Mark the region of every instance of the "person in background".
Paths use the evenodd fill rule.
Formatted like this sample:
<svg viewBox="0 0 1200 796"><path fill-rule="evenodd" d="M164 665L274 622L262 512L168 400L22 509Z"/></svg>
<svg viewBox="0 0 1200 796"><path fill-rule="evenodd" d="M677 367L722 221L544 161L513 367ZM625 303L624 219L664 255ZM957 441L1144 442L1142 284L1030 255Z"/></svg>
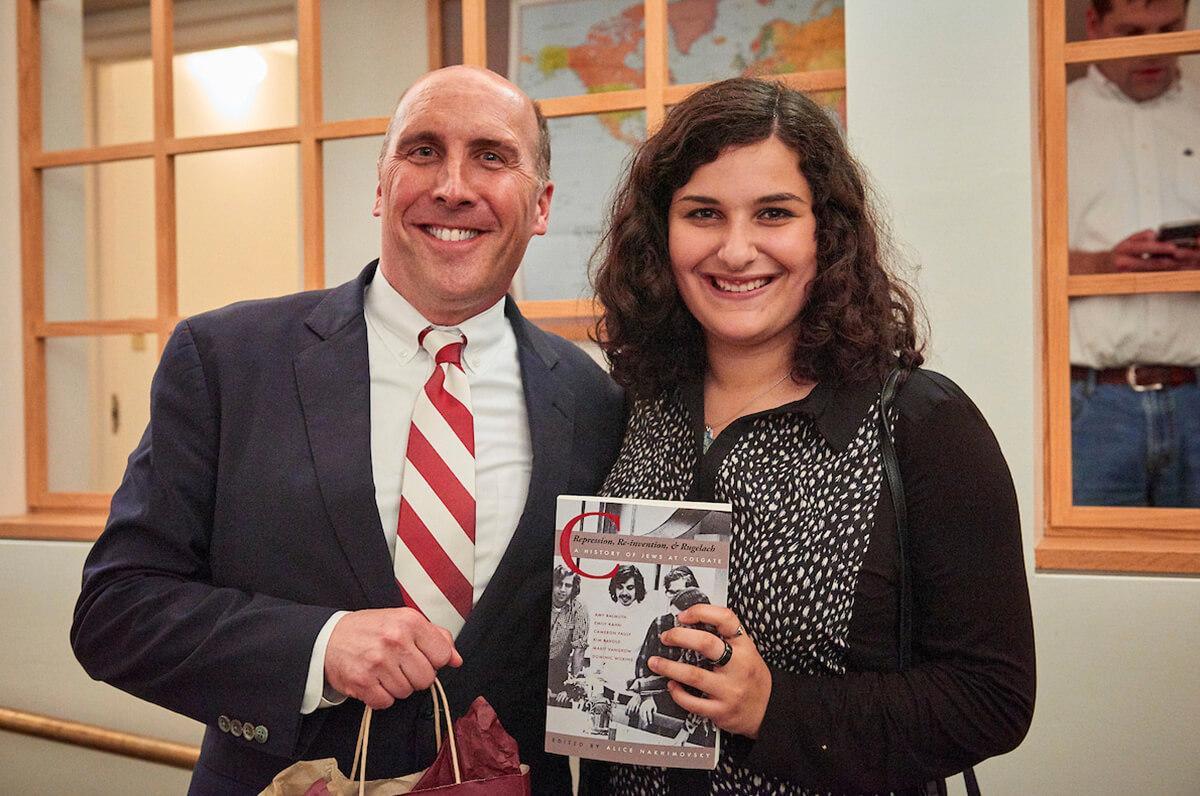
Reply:
<svg viewBox="0 0 1200 796"><path fill-rule="evenodd" d="M1083 296L1070 298L1070 334L1073 502L1078 505L1200 506L1200 292ZM1069 270L1074 275L1192 270L1200 268L1200 237L1194 233L1174 240L1160 240L1157 230L1162 224L1200 219L1200 85L1183 77L1176 55L1097 62L1067 87L1069 232ZM1187 0L1092 0L1087 10L1087 38L1094 39L1164 33L1184 29Z"/></svg>
<svg viewBox="0 0 1200 796"><path fill-rule="evenodd" d="M234 305L180 321L166 347L151 389L151 421L114 496L106 528L87 557L71 635L74 652L89 675L207 725L190 794L256 794L295 760L334 757L348 773L365 703L374 709L371 778L391 778L427 767L435 754L432 704L426 689L438 674L457 716L479 695L486 697L517 742L535 793L566 794L572 789L566 758L544 754L544 691L550 608L550 556L557 494L592 494L615 454L625 413L622 393L581 349L526 322L506 293L532 236L546 232L552 191L547 123L526 95L494 72L459 66L432 72L407 89L391 118L379 158L374 211L381 221L381 257L341 287Z"/></svg>
<svg viewBox="0 0 1200 796"><path fill-rule="evenodd" d="M661 128L640 147L617 191L593 280L604 310L597 332L616 379L635 399L625 439L601 494L665 500L728 501L733 508L728 607L695 604L677 616L679 625L710 624L718 633L676 625L660 635L665 647L702 654L712 670L682 661L682 654L655 654L646 661L649 672L666 677L673 701L723 730L719 762L712 773L590 763L584 767L582 793L923 793L957 771L1017 747L1031 724L1035 690L1033 634L1016 495L1000 446L977 408L952 380L922 368L914 300L887 268L885 243L861 172L833 121L811 99L781 84L738 78L704 87L670 110ZM909 374L888 415L906 495L908 579L912 587L911 662L902 658L896 512L885 478L879 410L882 382L898 367Z"/></svg>

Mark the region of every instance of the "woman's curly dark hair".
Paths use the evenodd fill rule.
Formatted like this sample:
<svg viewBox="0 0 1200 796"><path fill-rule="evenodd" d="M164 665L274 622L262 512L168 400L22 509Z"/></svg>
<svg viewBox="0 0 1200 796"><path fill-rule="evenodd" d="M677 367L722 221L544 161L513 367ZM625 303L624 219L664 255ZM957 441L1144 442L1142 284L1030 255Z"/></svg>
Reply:
<svg viewBox="0 0 1200 796"><path fill-rule="evenodd" d="M817 271L796 324L793 377L814 381L853 382L883 375L898 362L908 368L922 363L916 304L906 285L885 267L882 227L870 202L862 170L847 149L840 132L825 111L801 93L779 83L736 77L701 89L670 110L661 128L640 147L614 197L607 227L594 256L593 286L604 308L593 335L611 363L614 379L638 398L650 398L681 383L698 379L707 366L702 328L680 298L672 274L668 246L668 210L675 192L689 181L697 168L713 161L727 148L749 145L775 136L797 154L798 166L811 188L817 235Z"/></svg>

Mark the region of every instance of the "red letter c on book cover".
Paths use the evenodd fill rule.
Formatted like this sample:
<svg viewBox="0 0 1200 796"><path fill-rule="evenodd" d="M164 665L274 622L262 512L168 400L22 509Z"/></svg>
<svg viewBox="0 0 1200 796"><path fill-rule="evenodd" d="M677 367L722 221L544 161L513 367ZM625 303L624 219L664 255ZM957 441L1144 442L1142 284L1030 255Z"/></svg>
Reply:
<svg viewBox="0 0 1200 796"><path fill-rule="evenodd" d="M589 516L601 516L610 520L619 533L620 521L618 516L608 512L586 512L576 516L566 523L560 535L560 555L570 570L583 577L595 579L605 579L612 578L618 570L617 564L607 574L589 574L576 565L571 555L570 546L571 533L576 525Z"/></svg>

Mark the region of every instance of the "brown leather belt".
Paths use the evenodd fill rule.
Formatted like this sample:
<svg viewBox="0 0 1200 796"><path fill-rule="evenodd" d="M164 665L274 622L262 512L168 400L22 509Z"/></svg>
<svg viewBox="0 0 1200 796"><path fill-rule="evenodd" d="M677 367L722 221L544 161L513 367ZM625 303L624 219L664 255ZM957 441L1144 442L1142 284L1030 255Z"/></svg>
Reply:
<svg viewBox="0 0 1200 796"><path fill-rule="evenodd" d="M1191 367L1160 365L1132 365L1126 368L1093 369L1081 366L1071 365L1071 380L1088 380L1094 373L1097 383L1106 384L1124 384L1137 391L1157 390L1197 382L1197 368Z"/></svg>

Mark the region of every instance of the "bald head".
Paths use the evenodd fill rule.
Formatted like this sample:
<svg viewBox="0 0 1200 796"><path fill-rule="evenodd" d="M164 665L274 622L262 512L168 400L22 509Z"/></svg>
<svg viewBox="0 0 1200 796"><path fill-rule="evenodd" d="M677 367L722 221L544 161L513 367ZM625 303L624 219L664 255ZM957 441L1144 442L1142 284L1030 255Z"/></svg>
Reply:
<svg viewBox="0 0 1200 796"><path fill-rule="evenodd" d="M396 130L402 125L404 117L412 105L438 92L473 86L493 92L499 97L521 107L521 114L528 122L522 133L527 136L526 141L535 156L535 170L542 183L549 181L551 152L548 124L539 107L517 86L493 71L473 66L455 65L428 72L415 82L402 94L390 119L378 160L378 166L382 165L394 143ZM463 113L470 113L470 108L464 108Z"/></svg>

